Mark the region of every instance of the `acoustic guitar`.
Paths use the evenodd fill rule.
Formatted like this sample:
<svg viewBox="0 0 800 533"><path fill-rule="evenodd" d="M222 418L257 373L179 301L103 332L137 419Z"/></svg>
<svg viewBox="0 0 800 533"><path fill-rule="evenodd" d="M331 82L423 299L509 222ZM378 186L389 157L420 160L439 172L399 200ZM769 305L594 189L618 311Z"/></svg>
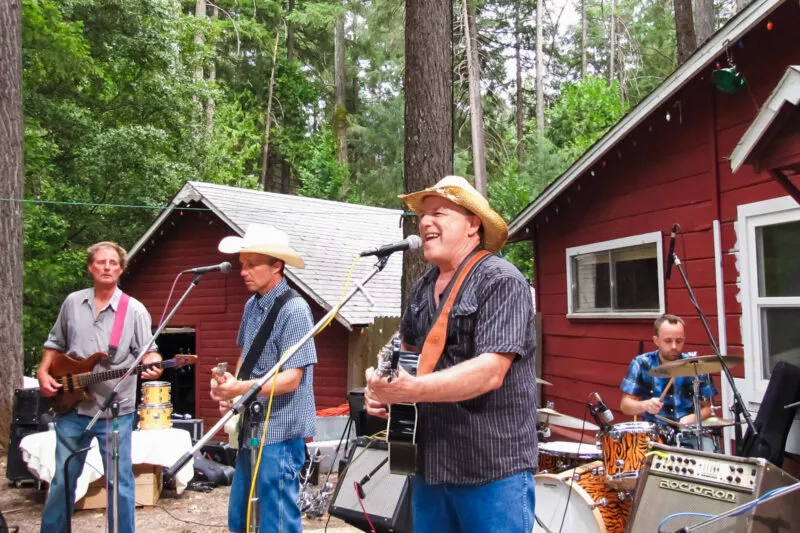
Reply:
<svg viewBox="0 0 800 533"><path fill-rule="evenodd" d="M416 429L418 417L417 404L392 404L388 406L389 417L387 427L388 457L390 473L400 475L414 475L416 471ZM388 378L390 382L397 377L399 365L411 375L416 375L419 358L419 353L401 350L401 340L395 336L379 353L379 362L376 371L379 376Z"/></svg>
<svg viewBox="0 0 800 533"><path fill-rule="evenodd" d="M61 385L56 395L48 399L52 410L59 414L66 413L80 401L93 398L88 389L89 385L122 377L129 369L120 369L104 371L93 373L92 369L103 358L108 355L104 352L98 352L83 360L76 359L67 354L57 352L51 363L49 370L51 377ZM152 363L138 365L134 371L138 374L149 369L160 368L181 368L195 363L198 355L189 355L179 354L168 360Z"/></svg>

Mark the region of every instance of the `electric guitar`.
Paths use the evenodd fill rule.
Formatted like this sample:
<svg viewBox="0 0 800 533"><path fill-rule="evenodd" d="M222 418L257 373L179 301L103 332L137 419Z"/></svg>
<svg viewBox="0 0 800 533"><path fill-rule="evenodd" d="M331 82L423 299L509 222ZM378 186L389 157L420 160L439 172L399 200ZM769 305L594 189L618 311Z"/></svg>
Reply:
<svg viewBox="0 0 800 533"><path fill-rule="evenodd" d="M128 369L111 370L93 373L91 369L102 359L108 355L104 352L98 352L83 360L76 359L67 354L56 352L49 369L49 374L62 386L54 397L48 398L52 410L59 414L67 413L75 404L81 401L93 398L88 390L88 386L97 383L122 377ZM179 354L168 360L154 363L141 364L136 367L136 373L155 368L178 368L196 363L197 355L187 355Z"/></svg>
<svg viewBox="0 0 800 533"><path fill-rule="evenodd" d="M390 473L400 475L414 475L416 471L416 430L418 415L416 404L393 404L388 406L389 417L387 427L388 456ZM379 376L388 378L390 382L398 376L398 366L402 366L409 374L416 375L419 358L419 353L401 350L401 340L396 337L379 352L379 361L377 372Z"/></svg>

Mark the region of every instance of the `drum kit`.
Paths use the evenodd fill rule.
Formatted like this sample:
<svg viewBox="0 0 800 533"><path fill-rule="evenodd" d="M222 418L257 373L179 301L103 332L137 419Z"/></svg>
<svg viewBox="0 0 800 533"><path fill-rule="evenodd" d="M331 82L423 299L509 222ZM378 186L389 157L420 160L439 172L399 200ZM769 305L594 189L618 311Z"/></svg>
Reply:
<svg viewBox="0 0 800 533"><path fill-rule="evenodd" d="M703 420L701 425L684 425L668 419L669 425L646 422L626 422L602 428L584 420L560 413L548 402L548 406L537 410L539 436L550 436L549 425L596 432L596 446L562 441L539 442L538 473L535 477L536 493L536 519L533 532L556 533L624 533L635 496L639 472L653 443L681 445L697 435L718 440L722 428L734 425L735 421L712 417ZM666 363L652 369L651 375L671 378L689 376L694 377L694 392L698 392L700 375L718 371L722 368L715 356L700 356ZM742 358L728 356L725 363L730 367L740 363ZM699 412L699 397L694 406Z"/></svg>
<svg viewBox="0 0 800 533"><path fill-rule="evenodd" d="M164 381L151 381L143 383L141 388L142 396L142 402L139 406L139 421L138 430L144 430L169 429L172 425L172 405L170 396L171 392L171 383Z"/></svg>

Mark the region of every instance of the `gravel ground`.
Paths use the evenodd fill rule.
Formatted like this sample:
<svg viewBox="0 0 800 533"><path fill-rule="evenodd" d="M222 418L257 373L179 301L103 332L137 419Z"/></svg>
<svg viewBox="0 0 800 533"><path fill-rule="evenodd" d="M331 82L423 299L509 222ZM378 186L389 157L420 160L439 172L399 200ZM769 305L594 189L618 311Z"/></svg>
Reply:
<svg viewBox="0 0 800 533"><path fill-rule="evenodd" d="M138 532L193 533L226 533L227 512L230 487L218 487L207 493L187 490L178 496L174 490L164 490L156 506L148 507L138 507L136 511L136 527ZM18 526L20 533L38 532L47 490L39 489L35 483L26 483L18 488L7 482L0 482L0 510L10 527ZM72 531L78 533L105 531L104 510L82 510L75 513L72 524ZM324 533L328 516L317 519L303 518L303 530L308 533ZM360 531L331 516L326 533L350 533ZM0 475L6 476L6 452L2 449L0 457Z"/></svg>

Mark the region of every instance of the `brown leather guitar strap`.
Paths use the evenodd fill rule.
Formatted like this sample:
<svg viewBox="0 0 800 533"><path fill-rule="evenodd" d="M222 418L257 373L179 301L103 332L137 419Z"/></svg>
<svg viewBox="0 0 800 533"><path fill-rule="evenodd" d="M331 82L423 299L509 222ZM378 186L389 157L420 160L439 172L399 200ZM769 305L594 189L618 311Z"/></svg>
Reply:
<svg viewBox="0 0 800 533"><path fill-rule="evenodd" d="M432 372L436 366L443 352L447 336L447 328L451 309L463 283L475 266L485 258L491 254L484 249L470 256L460 268L445 300L433 325L427 335L421 351L416 375L424 375Z"/></svg>

